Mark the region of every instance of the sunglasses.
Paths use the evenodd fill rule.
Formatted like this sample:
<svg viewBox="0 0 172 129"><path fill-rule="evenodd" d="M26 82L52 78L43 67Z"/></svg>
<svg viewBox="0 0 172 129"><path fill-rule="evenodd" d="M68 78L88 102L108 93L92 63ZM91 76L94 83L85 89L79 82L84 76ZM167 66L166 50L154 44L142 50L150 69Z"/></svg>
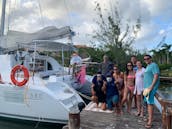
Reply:
<svg viewBox="0 0 172 129"><path fill-rule="evenodd" d="M144 60L149 60L151 58L144 58Z"/></svg>
<svg viewBox="0 0 172 129"><path fill-rule="evenodd" d="M101 77L101 75L99 74L97 74L97 77Z"/></svg>

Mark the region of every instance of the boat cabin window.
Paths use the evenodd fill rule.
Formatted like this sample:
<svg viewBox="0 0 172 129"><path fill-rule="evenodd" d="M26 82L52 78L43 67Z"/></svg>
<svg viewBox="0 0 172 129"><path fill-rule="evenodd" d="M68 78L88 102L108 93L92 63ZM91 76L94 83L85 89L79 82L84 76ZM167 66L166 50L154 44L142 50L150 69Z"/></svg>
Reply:
<svg viewBox="0 0 172 129"><path fill-rule="evenodd" d="M52 66L48 61L47 64L47 70L53 70Z"/></svg>
<svg viewBox="0 0 172 129"><path fill-rule="evenodd" d="M35 72L44 71L46 70L45 61L46 60L35 59L35 62L33 61L29 63L29 68L30 66L29 70L31 71L37 71Z"/></svg>

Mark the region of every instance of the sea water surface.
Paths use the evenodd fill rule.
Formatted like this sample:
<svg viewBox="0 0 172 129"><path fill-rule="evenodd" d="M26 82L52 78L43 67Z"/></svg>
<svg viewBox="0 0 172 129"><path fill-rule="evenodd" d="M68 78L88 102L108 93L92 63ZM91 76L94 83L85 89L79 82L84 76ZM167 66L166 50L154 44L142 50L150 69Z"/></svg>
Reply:
<svg viewBox="0 0 172 129"><path fill-rule="evenodd" d="M61 128L65 125L59 124L55 124L47 123L39 122L41 123L37 122L25 121L21 120L11 119L0 117L0 129L63 129Z"/></svg>
<svg viewBox="0 0 172 129"><path fill-rule="evenodd" d="M159 96L160 94L162 98L166 100L172 100L172 83L167 83L161 82L160 86L159 86L158 90Z"/></svg>

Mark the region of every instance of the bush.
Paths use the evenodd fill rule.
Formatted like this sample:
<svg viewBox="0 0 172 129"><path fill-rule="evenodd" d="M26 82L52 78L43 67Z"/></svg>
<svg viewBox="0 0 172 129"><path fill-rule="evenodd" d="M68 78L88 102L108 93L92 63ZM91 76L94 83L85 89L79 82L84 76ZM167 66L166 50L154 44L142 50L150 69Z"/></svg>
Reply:
<svg viewBox="0 0 172 129"><path fill-rule="evenodd" d="M167 70L172 68L172 64L159 64L160 71L161 70Z"/></svg>

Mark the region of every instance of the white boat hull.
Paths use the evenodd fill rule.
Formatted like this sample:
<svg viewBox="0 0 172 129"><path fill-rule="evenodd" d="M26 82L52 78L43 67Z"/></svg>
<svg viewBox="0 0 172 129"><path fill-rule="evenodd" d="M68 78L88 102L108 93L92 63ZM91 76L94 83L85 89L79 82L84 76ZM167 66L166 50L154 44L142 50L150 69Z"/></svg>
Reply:
<svg viewBox="0 0 172 129"><path fill-rule="evenodd" d="M51 93L48 88L44 87L39 89L40 88L34 88L32 87L30 88L26 86L22 87L13 86L9 84L0 84L0 101L1 105L0 112L0 116L25 120L38 121L42 122L59 123L67 123L68 119L68 114L71 108L75 108L79 102L79 101L82 102L82 100L78 100L76 96L72 93L68 95L67 99L58 99L54 93L54 92ZM73 103L71 105L71 101L72 99ZM67 101L66 103L64 102Z"/></svg>
<svg viewBox="0 0 172 129"><path fill-rule="evenodd" d="M29 81L24 86L20 87L13 85L11 82L10 76L11 70L15 63L14 56L15 55L0 55L0 59L3 65L0 65L0 69L2 78L4 82L4 84L0 84L0 101L1 105L0 110L0 116L25 120L40 121L44 122L59 123L67 123L68 119L68 115L70 111L78 109L78 105L80 102L84 103L82 99L81 98L71 86L65 82L57 79L55 75L50 75L49 78L45 79L41 77L39 72L35 73L31 72L30 73ZM58 66L56 69L57 64L53 59L53 61L46 60L51 63L53 70L58 70ZM19 72L19 76L17 78L19 81L23 79L23 77ZM48 69L45 72L49 73Z"/></svg>

